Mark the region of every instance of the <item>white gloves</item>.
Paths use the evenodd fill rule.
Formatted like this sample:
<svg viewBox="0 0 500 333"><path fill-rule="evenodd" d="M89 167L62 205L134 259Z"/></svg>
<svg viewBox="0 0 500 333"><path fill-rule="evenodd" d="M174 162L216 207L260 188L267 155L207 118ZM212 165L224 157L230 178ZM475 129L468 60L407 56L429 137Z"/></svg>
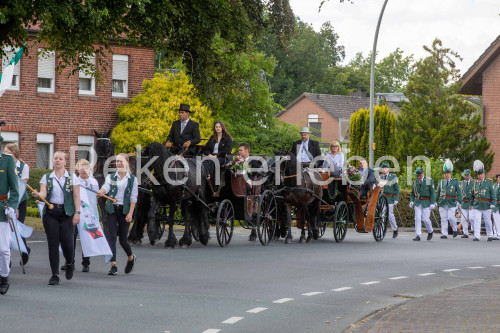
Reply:
<svg viewBox="0 0 500 333"><path fill-rule="evenodd" d="M13 208L9 207L5 209L5 212L6 216L10 217L14 222L16 219L16 212Z"/></svg>
<svg viewBox="0 0 500 333"><path fill-rule="evenodd" d="M430 210L434 210L436 208L436 204L431 204L430 206Z"/></svg>
<svg viewBox="0 0 500 333"><path fill-rule="evenodd" d="M414 202L410 202L409 207L412 208L413 208L414 204Z"/></svg>
<svg viewBox="0 0 500 333"><path fill-rule="evenodd" d="M495 208L495 205L490 205L490 208L493 209Z"/></svg>
<svg viewBox="0 0 500 333"><path fill-rule="evenodd" d="M394 201L394 206L397 206L398 202L399 201Z"/></svg>
<svg viewBox="0 0 500 333"><path fill-rule="evenodd" d="M456 208L459 208L457 209L461 208L461 205L458 201L456 204Z"/></svg>

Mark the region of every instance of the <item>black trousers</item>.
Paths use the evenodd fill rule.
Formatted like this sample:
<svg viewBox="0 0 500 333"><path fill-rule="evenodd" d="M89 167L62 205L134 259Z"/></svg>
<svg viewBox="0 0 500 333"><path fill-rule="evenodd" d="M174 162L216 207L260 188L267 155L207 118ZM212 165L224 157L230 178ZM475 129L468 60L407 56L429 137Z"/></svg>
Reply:
<svg viewBox="0 0 500 333"><path fill-rule="evenodd" d="M113 255L110 261L112 262L116 262L116 245L117 237L119 237L119 242L124 251L126 252L127 256L131 256L133 253L131 248L128 242L128 235L130 224L125 219L126 215L123 214L123 206L114 206L114 214L108 214L108 231L107 240Z"/></svg>
<svg viewBox="0 0 500 333"><path fill-rule="evenodd" d="M27 200L22 201L24 202L19 203L18 208L19 214L18 221L24 224L26 215L27 213ZM28 249L27 243L25 238L22 238L23 241L27 249Z"/></svg>
<svg viewBox="0 0 500 333"><path fill-rule="evenodd" d="M61 246L66 264L71 264L73 259L73 253L74 243L73 239L74 235L74 227L72 223L72 216L67 216L63 208L55 208L51 210L47 209L43 217L43 224L47 238L48 246L49 258L52 274L59 274L59 243Z"/></svg>
<svg viewBox="0 0 500 333"><path fill-rule="evenodd" d="M73 257L73 263L75 262L76 244L78 233L78 226L75 226L74 229L74 238ZM88 266L90 265L90 257L84 257L83 252L83 248L82 250L82 263L80 264Z"/></svg>

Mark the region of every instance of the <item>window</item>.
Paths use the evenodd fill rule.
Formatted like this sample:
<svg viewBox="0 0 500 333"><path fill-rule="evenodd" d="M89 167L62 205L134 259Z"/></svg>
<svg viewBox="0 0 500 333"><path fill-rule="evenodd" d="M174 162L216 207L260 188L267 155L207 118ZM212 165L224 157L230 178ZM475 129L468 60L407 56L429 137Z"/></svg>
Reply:
<svg viewBox="0 0 500 333"><path fill-rule="evenodd" d="M19 50L14 48L6 47L4 50L5 54L2 58L2 71L6 68L9 63L14 57ZM20 84L19 85L20 79L20 61L15 65L14 69L14 73L12 79L11 86L7 89L12 90L19 90Z"/></svg>
<svg viewBox="0 0 500 333"><path fill-rule="evenodd" d="M47 51L43 49L39 49L38 64L38 92L55 92L55 55L54 51Z"/></svg>
<svg viewBox="0 0 500 333"><path fill-rule="evenodd" d="M52 169L52 157L54 153L54 134L42 133L37 133L37 158L36 167L43 169Z"/></svg>
<svg viewBox="0 0 500 333"><path fill-rule="evenodd" d="M91 68L86 68L84 69L80 69L79 74L79 94L88 95L95 95L95 79L92 75ZM95 57L91 56L93 57L87 57L88 60L91 65L95 66Z"/></svg>
<svg viewBox="0 0 500 333"><path fill-rule="evenodd" d="M308 125L310 129L312 135L314 135L319 138L321 138L321 123L319 122L319 118L318 114L308 114Z"/></svg>
<svg viewBox="0 0 500 333"><path fill-rule="evenodd" d="M92 161L94 157L94 136L88 135L79 135L78 138L78 160L83 159L85 159L92 163L94 161Z"/></svg>
<svg viewBox="0 0 500 333"><path fill-rule="evenodd" d="M4 140L5 141L1 142L1 152L4 152L5 146L10 143L14 143L19 146L19 134L18 132L14 132L2 131L2 133L1 134Z"/></svg>
<svg viewBox="0 0 500 333"><path fill-rule="evenodd" d="M112 83L112 97L128 97L128 55L113 55Z"/></svg>

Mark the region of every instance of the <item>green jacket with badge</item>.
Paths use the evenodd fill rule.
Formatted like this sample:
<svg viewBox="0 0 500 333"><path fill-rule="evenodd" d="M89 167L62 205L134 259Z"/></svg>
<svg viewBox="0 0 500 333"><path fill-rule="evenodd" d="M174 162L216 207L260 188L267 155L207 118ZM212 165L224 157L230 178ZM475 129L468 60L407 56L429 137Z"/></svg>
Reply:
<svg viewBox="0 0 500 333"><path fill-rule="evenodd" d="M500 212L500 187L498 183L495 183L493 186L494 191L496 195L496 202L495 207L493 210L494 213L496 213Z"/></svg>
<svg viewBox="0 0 500 333"><path fill-rule="evenodd" d="M388 179L388 184L383 187L383 192L386 197L389 204L394 204L394 201L399 201L400 191L398 180L397 176L394 174L388 174L387 181ZM384 176L382 174L381 177L383 179Z"/></svg>
<svg viewBox="0 0 500 333"><path fill-rule="evenodd" d="M493 188L493 182L489 179L485 179L481 182L475 179L474 184L474 197L473 208L480 210L486 210L490 209L490 205L496 205L496 194Z"/></svg>
<svg viewBox="0 0 500 333"><path fill-rule="evenodd" d="M469 181L463 180L460 182L460 186L462 194L462 209L470 209L472 206L474 198L474 180L470 179Z"/></svg>
<svg viewBox="0 0 500 333"><path fill-rule="evenodd" d="M431 178L423 177L422 180L415 179L413 183L412 190L410 197L410 201L414 202L414 206L419 207L428 208L432 204L436 204L436 193L434 187L434 182ZM429 181L429 184L426 182Z"/></svg>
<svg viewBox="0 0 500 333"><path fill-rule="evenodd" d="M441 179L438 184L437 193L439 206L443 208L449 208L456 207L457 201L460 205L462 202L462 193L458 179L452 178L448 181L445 179Z"/></svg>
<svg viewBox="0 0 500 333"><path fill-rule="evenodd" d="M10 192L10 196L7 201L9 206L15 210L17 209L19 198L19 194L18 183L14 158L8 155L0 153L0 195L6 195ZM1 202L0 207L0 222L6 222L7 220L3 206L3 202Z"/></svg>

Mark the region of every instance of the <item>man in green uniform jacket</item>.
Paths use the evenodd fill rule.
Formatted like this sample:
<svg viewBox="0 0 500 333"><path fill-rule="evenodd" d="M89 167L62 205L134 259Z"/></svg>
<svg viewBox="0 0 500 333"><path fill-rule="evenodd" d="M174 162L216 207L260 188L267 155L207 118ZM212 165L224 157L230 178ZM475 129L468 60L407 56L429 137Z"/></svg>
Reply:
<svg viewBox="0 0 500 333"><path fill-rule="evenodd" d="M451 178L451 173L453 170L453 166L450 160L447 159L443 167L444 179L439 181L437 190L439 209L439 215L440 213L442 239L447 239L448 233L448 224L452 227L454 239L458 235L457 230L457 226L455 213L457 208L459 208L462 200L462 194L459 182L456 178Z"/></svg>
<svg viewBox="0 0 500 333"><path fill-rule="evenodd" d="M468 223L473 230L473 225L471 221L471 215L472 205L474 198L474 182L471 178L471 173L469 169L465 169L463 173L462 172L463 179L460 183L460 187L462 194L462 201L460 211L461 209L461 214L462 228L463 234L461 238L468 238L469 228Z"/></svg>
<svg viewBox="0 0 500 333"><path fill-rule="evenodd" d="M415 225L416 237L412 240L416 241L420 241L421 235L421 222L423 221L426 227L428 233L427 240L431 240L433 235L433 230L430 218L430 211L436 207L436 195L432 178L425 177L422 167L417 167L415 174L418 177L413 181L412 191L410 195L410 208L415 208Z"/></svg>
<svg viewBox="0 0 500 333"><path fill-rule="evenodd" d="M493 188L493 182L489 179L485 179L484 169L475 170L479 178L474 183L474 199L471 219L474 224L474 241L480 241L481 221L481 217L484 220L488 241L492 241L493 237L491 215L492 209L494 209L496 205L496 194Z"/></svg>
<svg viewBox="0 0 500 333"><path fill-rule="evenodd" d="M387 180L387 182L383 188L383 192L388 202L389 206L389 220L391 227L393 231L393 238L396 238L398 235L398 229L394 213L394 208L398 203L400 194L400 190L397 175L389 173L389 167L388 163L382 163L381 168L382 171L381 180Z"/></svg>
<svg viewBox="0 0 500 333"><path fill-rule="evenodd" d="M494 208L493 209L493 222L494 226L493 231L495 235L494 235L493 239L498 240L500 240L500 174L498 174L494 177L496 178L496 182L493 187L496 197L496 203Z"/></svg>

